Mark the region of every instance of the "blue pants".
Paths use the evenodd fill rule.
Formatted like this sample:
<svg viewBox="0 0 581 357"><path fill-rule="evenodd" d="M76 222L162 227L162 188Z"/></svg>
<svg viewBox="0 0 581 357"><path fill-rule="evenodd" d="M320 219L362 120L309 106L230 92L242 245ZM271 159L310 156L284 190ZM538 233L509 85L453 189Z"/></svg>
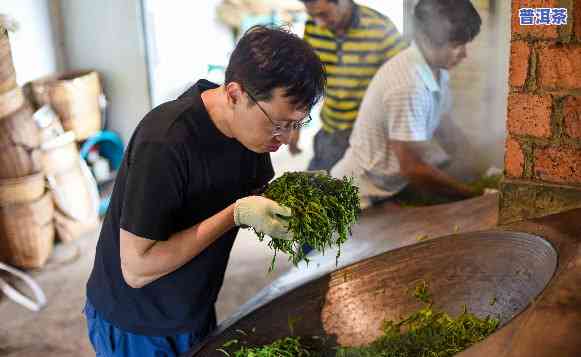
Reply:
<svg viewBox="0 0 581 357"><path fill-rule="evenodd" d="M88 334L94 349L97 357L166 357L177 356L188 351L201 342L204 336L198 336L192 333L185 333L172 336L149 336L134 334L120 329L112 325L101 317L90 302L87 299L84 311L87 320Z"/></svg>

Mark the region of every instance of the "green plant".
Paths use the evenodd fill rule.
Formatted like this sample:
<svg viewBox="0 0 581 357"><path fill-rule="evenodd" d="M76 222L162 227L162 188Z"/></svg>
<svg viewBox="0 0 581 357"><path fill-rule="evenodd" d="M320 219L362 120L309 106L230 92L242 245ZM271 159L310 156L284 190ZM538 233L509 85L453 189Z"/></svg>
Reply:
<svg viewBox="0 0 581 357"><path fill-rule="evenodd" d="M347 240L351 230L351 226L358 220L360 212L360 205L357 187L353 185L351 178L336 179L326 175L301 172L289 172L271 182L263 195L291 209L293 214L289 219L289 229L293 234L293 240L271 239L268 246L274 250L274 254L269 271L274 268L277 252L281 251L289 255L289 259L295 266L306 257L301 248L305 243L323 253L328 248L338 246L337 259L339 258L341 245ZM261 241L265 238L264 234L256 232Z"/></svg>
<svg viewBox="0 0 581 357"><path fill-rule="evenodd" d="M226 348L240 343L236 340L232 340L225 344L219 350L227 356L234 357L308 357L313 356L301 343L299 337L286 337L275 341L271 344L258 347L241 346L241 348L234 352L229 353L224 349Z"/></svg>

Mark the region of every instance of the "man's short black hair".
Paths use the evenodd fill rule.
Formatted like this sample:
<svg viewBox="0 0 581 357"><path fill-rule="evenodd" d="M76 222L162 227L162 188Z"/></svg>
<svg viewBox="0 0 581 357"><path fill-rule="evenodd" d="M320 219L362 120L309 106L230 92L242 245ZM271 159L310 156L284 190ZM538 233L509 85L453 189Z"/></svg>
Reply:
<svg viewBox="0 0 581 357"><path fill-rule="evenodd" d="M310 45L287 29L262 26L254 26L247 31L239 41L231 56L225 75L225 83L236 82L258 100L267 101L271 99L275 88L283 88L286 96L290 98L291 103L299 108L311 109L322 96L326 85L326 75L323 65Z"/></svg>
<svg viewBox="0 0 581 357"><path fill-rule="evenodd" d="M448 43L455 43L464 44L473 40L479 34L482 21L480 16L472 4L470 0L420 0L417 4L414 11L414 27L416 31L420 31L425 35L436 45L444 45Z"/></svg>

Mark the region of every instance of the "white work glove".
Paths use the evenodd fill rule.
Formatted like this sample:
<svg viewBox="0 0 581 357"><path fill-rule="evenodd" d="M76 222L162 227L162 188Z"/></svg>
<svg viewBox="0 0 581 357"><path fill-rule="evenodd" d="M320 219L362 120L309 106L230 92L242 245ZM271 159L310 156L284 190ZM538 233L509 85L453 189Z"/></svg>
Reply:
<svg viewBox="0 0 581 357"><path fill-rule="evenodd" d="M263 233L273 238L289 240L293 238L292 233L288 231L288 222L285 218L291 216L292 212L290 208L282 206L270 199L260 196L250 196L237 200L234 206L234 221L237 226L243 225L252 227L258 232Z"/></svg>

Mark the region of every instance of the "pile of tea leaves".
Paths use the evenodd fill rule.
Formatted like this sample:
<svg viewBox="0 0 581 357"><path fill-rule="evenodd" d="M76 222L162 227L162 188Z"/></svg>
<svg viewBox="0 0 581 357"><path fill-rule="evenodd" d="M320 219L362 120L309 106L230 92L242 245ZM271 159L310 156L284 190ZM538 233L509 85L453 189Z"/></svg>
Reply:
<svg viewBox="0 0 581 357"><path fill-rule="evenodd" d="M464 350L474 344L483 340L491 334L498 328L500 320L488 317L481 319L469 312L466 306L458 317L454 318L447 314L434 308L427 284L424 282L415 289L414 296L425 305L418 311L411 314L407 317L398 321L385 321L383 325L383 336L368 346L357 348L339 348L336 357L447 357L452 356Z"/></svg>
<svg viewBox="0 0 581 357"><path fill-rule="evenodd" d="M292 215L289 219L289 229L293 234L293 240L271 239L268 245L274 252L270 270L274 268L277 252L281 251L289 255L289 259L295 267L302 259L307 260L302 248L306 243L323 254L327 248L338 247L337 258L339 258L341 246L348 238L351 232L351 226L358 220L360 212L360 203L358 195L358 189L352 182L351 178L336 179L324 174L317 174L302 172L288 172L271 183L262 195L292 209ZM255 232L261 241L266 237L263 233Z"/></svg>
<svg viewBox="0 0 581 357"><path fill-rule="evenodd" d="M226 348L240 344L237 340L228 341L219 351L223 353L224 355L232 357L309 357L313 356L301 343L299 337L286 337L275 341L271 344L258 347L253 347L243 346L235 352L229 353L225 350Z"/></svg>
<svg viewBox="0 0 581 357"><path fill-rule="evenodd" d="M435 194L419 192L410 188L411 189L406 189L394 197L394 199L400 206L407 207L411 207L428 206L455 202L459 200L457 197L453 197ZM494 175L484 175L475 180L466 183L466 185L472 189L476 194L482 195L486 189L499 189L502 175L496 174Z"/></svg>
<svg viewBox="0 0 581 357"><path fill-rule="evenodd" d="M498 328L500 321L488 316L482 319L469 312L466 305L460 315L455 318L433 307L432 297L427 283L423 281L414 288L413 296L424 305L417 311L398 321L385 320L383 324L383 335L368 346L360 347L341 347L336 349L334 357L450 357L485 339ZM248 347L236 340L229 341L219 350L227 356L236 357L313 357L331 356L327 353L314 352L302 344L299 337L288 337L274 341L268 345L257 347ZM229 347L234 347L242 345L236 352L229 353L225 349Z"/></svg>
<svg viewBox="0 0 581 357"><path fill-rule="evenodd" d="M484 193L485 189L494 189L498 190L500 187L500 182L502 178L502 174L497 174L493 175L485 175L481 177L476 180L472 181L467 184L471 189L480 194Z"/></svg>
<svg viewBox="0 0 581 357"><path fill-rule="evenodd" d="M458 198L428 193L418 191L409 189L394 197L394 201L402 207L417 207L428 206L451 203L459 200Z"/></svg>

